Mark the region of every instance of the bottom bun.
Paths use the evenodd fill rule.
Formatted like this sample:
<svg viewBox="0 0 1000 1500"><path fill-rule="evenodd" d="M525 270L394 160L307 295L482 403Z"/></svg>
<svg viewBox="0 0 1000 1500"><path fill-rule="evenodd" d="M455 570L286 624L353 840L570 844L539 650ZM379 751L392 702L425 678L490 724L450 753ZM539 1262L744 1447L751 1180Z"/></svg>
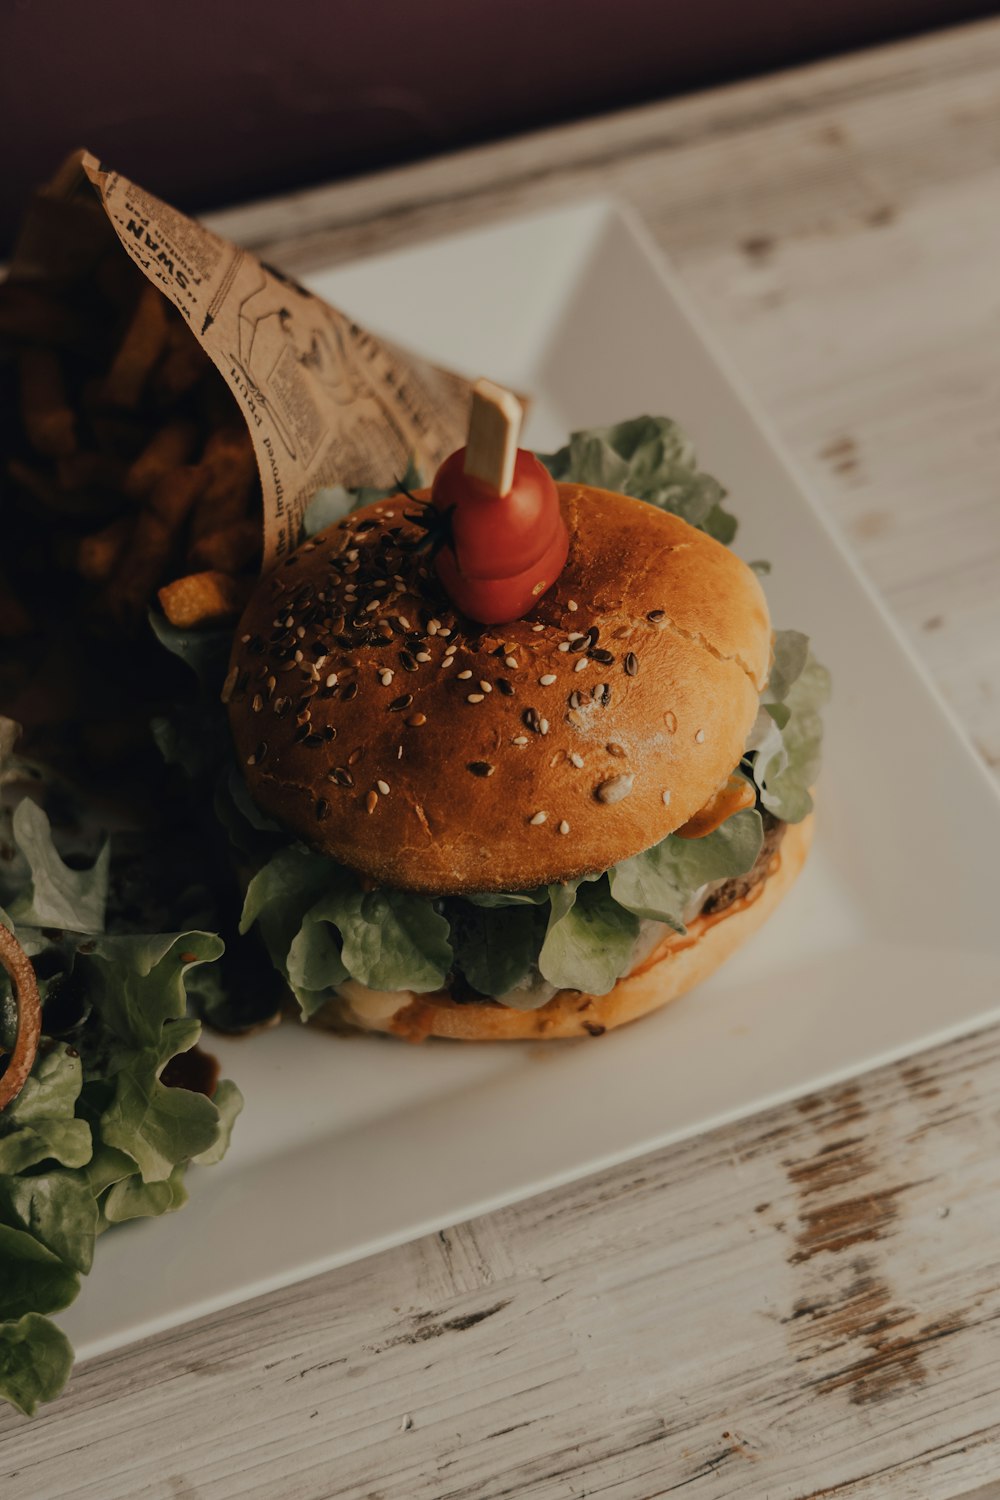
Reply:
<svg viewBox="0 0 1000 1500"><path fill-rule="evenodd" d="M814 821L812 815L799 824L788 825L765 878L747 896L718 912L692 919L685 936L670 933L635 972L619 981L606 996L592 996L573 990L562 990L538 1010L522 1011L492 1002L460 1004L444 992L415 996L392 1014L361 1016L334 1001L314 1019L322 1026L382 1032L417 1042L433 1036L463 1041L538 1040L597 1036L657 1010L707 978L768 919L800 873L811 845Z"/></svg>

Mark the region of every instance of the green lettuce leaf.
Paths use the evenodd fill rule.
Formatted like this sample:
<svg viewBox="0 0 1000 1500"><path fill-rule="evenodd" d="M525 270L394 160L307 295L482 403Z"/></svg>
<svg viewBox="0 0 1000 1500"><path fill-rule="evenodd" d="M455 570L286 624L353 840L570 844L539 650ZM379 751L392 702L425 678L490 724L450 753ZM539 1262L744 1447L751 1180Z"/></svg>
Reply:
<svg viewBox="0 0 1000 1500"><path fill-rule="evenodd" d="M500 906L493 909L469 902L457 900L449 904L448 917L456 965L474 988L484 995L501 998L515 1008L534 1008L544 1002L545 994L527 988L537 972L537 960L547 923L541 905L530 903Z"/></svg>
<svg viewBox="0 0 1000 1500"><path fill-rule="evenodd" d="M694 447L679 425L668 418L644 416L606 427L573 432L567 445L552 455L538 454L555 480L587 484L633 496L674 514L726 544L731 542L738 526L735 518L722 507L726 492L716 479L698 469Z"/></svg>
<svg viewBox="0 0 1000 1500"><path fill-rule="evenodd" d="M67 1266L83 1274L91 1270L98 1217L94 1195L85 1172L58 1169L36 1174L0 1177L0 1221L29 1234Z"/></svg>
<svg viewBox="0 0 1000 1500"><path fill-rule="evenodd" d="M577 989L596 995L608 993L630 964L639 928L638 918L620 906L612 897L606 881L570 883L550 887L550 916L538 961L539 970L544 978L556 987Z"/></svg>
<svg viewBox="0 0 1000 1500"><path fill-rule="evenodd" d="M3 1267L3 1275L0 1279L0 1322L18 1319L28 1312L50 1313L61 1310L73 1301L79 1289L79 1277L31 1233L0 1224L0 1263Z"/></svg>
<svg viewBox="0 0 1000 1500"><path fill-rule="evenodd" d="M27 796L17 804L12 820L12 835L28 866L29 888L7 904L9 913L16 923L30 926L56 928L81 933L101 931L107 899L110 846L105 842L92 868L82 871L72 869L61 860L53 844L49 819L43 810Z"/></svg>
<svg viewBox="0 0 1000 1500"><path fill-rule="evenodd" d="M31 1074L17 1098L0 1113L0 1173L11 1177L48 1159L72 1168L84 1166L92 1154L91 1130L86 1121L75 1117L75 1107L83 1082L81 1060L65 1045L57 1045L36 1061Z"/></svg>
<svg viewBox="0 0 1000 1500"><path fill-rule="evenodd" d="M762 697L762 705L748 740L744 765L755 782L762 807L785 822L798 822L807 816L813 806L810 790L819 772L823 729L820 711L830 696L830 673L812 657L807 637L795 631L776 632L770 681Z"/></svg>
<svg viewBox="0 0 1000 1500"><path fill-rule="evenodd" d="M26 1416L33 1416L39 1404L55 1399L63 1388L72 1368L73 1351L64 1333L46 1318L30 1311L15 1321L0 1323L0 1397L7 1400Z"/></svg>
<svg viewBox="0 0 1000 1500"><path fill-rule="evenodd" d="M184 1165L178 1165L165 1180L144 1182L137 1176L131 1176L120 1181L110 1188L102 1204L102 1211L108 1226L142 1217L158 1216L179 1209L187 1200Z"/></svg>
<svg viewBox="0 0 1000 1500"><path fill-rule="evenodd" d="M331 919L341 932L343 963L351 976L373 989L390 990L409 988L418 993L434 991L444 984L452 962L447 921L427 899L391 889L363 892L356 886L338 896Z"/></svg>
<svg viewBox="0 0 1000 1500"><path fill-rule="evenodd" d="M764 838L760 814L753 810L744 810L732 816L710 834L698 839L682 839L673 834L650 849L619 864L608 872L610 893L618 904L638 917L666 923L680 933L685 931L683 913L691 895L702 886L711 882L732 878L750 871L758 856Z"/></svg>

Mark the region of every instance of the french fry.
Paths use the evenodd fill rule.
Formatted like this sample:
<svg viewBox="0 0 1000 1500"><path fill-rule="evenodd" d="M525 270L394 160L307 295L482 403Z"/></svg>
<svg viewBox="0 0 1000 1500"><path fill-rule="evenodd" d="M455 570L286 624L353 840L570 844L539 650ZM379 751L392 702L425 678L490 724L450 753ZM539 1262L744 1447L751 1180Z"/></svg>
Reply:
<svg viewBox="0 0 1000 1500"><path fill-rule="evenodd" d="M128 544L135 522L133 516L123 516L99 531L79 539L76 545L75 560L76 569L85 580L95 583L105 583L112 575Z"/></svg>
<svg viewBox="0 0 1000 1500"><path fill-rule="evenodd" d="M111 454L91 451L74 454L69 457L59 459L55 465L59 487L65 491L88 488L118 492L127 468L124 460Z"/></svg>
<svg viewBox="0 0 1000 1500"><path fill-rule="evenodd" d="M123 490L130 499L140 500L152 491L159 481L173 470L186 463L198 440L197 429L192 422L179 419L169 422L157 431L148 444L131 465L124 477Z"/></svg>
<svg viewBox="0 0 1000 1500"><path fill-rule="evenodd" d="M151 379L151 387L155 396L165 404L175 402L194 388L212 369L212 364L192 333L180 319L174 319L172 323L164 354Z"/></svg>
<svg viewBox="0 0 1000 1500"><path fill-rule="evenodd" d="M186 466L174 470L159 481L152 492L147 505L137 516L131 536L105 589L102 612L120 627L131 628L138 622L168 570L178 547L180 533L189 512L206 483L207 475L203 467Z"/></svg>
<svg viewBox="0 0 1000 1500"><path fill-rule="evenodd" d="M0 640L19 639L31 633L35 627L31 616L13 592L5 575L0 572Z"/></svg>
<svg viewBox="0 0 1000 1500"><path fill-rule="evenodd" d="M27 439L38 454L48 457L57 458L71 456L77 449L76 419L67 402L62 372L57 356L48 349L28 348L22 351L20 358L20 382L21 414Z"/></svg>
<svg viewBox="0 0 1000 1500"><path fill-rule="evenodd" d="M207 571L178 579L158 590L158 598L165 615L173 626L183 629L191 629L232 619L239 615L253 586L252 579L233 579L229 574L216 571Z"/></svg>
<svg viewBox="0 0 1000 1500"><path fill-rule="evenodd" d="M249 518L231 523L228 527L208 534L193 542L187 553L187 564L194 570L210 570L233 574L239 573L260 554L262 543L260 522Z"/></svg>
<svg viewBox="0 0 1000 1500"><path fill-rule="evenodd" d="M63 347L77 343L84 333L85 323L79 314L68 306L43 282L8 280L0 285L0 340L9 340L13 342Z"/></svg>
<svg viewBox="0 0 1000 1500"><path fill-rule="evenodd" d="M191 533L194 541L225 528L246 515L251 496L259 479L256 461L248 433L245 428L226 427L213 432L206 443L202 461L210 472L210 480L192 518Z"/></svg>
<svg viewBox="0 0 1000 1500"><path fill-rule="evenodd" d="M140 291L131 320L104 380L103 398L109 405L133 410L140 402L147 379L163 353L169 330L167 306L161 293L149 283L145 283Z"/></svg>

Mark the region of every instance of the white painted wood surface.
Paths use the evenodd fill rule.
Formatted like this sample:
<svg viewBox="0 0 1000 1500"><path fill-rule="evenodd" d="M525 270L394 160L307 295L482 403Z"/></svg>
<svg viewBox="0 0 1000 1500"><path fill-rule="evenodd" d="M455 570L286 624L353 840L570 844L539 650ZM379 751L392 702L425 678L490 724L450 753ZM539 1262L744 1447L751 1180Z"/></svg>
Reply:
<svg viewBox="0 0 1000 1500"><path fill-rule="evenodd" d="M318 1279L78 1369L68 1394L32 1422L0 1413L0 1495L5 1500L464 1500L684 1496L699 1500L890 1496L894 1500L988 1500L1000 1491L1000 1036L990 1031L839 1089ZM1000 25L994 22L217 216L216 226L296 271L597 191L615 191L641 212L769 409L992 768L1000 767Z"/></svg>

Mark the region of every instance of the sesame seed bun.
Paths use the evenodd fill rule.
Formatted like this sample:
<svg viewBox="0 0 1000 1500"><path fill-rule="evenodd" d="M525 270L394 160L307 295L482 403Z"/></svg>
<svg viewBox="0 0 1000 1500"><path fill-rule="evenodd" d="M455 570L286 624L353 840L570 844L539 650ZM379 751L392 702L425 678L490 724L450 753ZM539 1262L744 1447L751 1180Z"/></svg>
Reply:
<svg viewBox="0 0 1000 1500"><path fill-rule="evenodd" d="M402 495L363 509L306 544L260 582L237 632L225 695L239 760L255 803L307 843L382 885L431 894L525 889L603 869L661 840L691 818L723 784L740 758L770 666L770 623L765 598L753 572L727 548L673 516L629 497L579 485L558 486L571 543L563 574L528 617L500 627L479 627L452 609L419 542L418 505Z"/></svg>
<svg viewBox="0 0 1000 1500"><path fill-rule="evenodd" d="M362 1015L338 999L329 1002L312 1018L321 1028L377 1031L415 1042L434 1037L465 1041L549 1040L598 1035L652 1013L704 981L766 922L792 886L804 864L812 839L815 818L811 815L801 823L784 827L779 847L769 861L766 876L744 897L716 913L694 917L684 938L670 933L634 973L619 981L608 995L597 997L562 989L546 1004L535 1011L521 1011L496 1003L458 1003L445 992L412 997L407 992L396 1009L381 1015Z"/></svg>

